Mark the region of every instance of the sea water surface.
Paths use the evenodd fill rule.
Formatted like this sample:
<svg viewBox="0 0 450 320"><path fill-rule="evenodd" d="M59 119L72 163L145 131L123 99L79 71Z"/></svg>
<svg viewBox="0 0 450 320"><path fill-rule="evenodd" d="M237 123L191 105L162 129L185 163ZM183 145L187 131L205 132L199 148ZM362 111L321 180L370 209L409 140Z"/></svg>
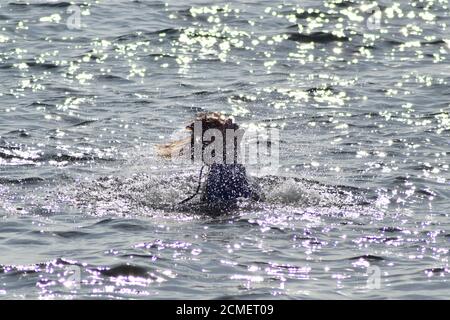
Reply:
<svg viewBox="0 0 450 320"><path fill-rule="evenodd" d="M437 299L450 298L449 246L450 242L450 87L450 12L447 0L371 1L328 0L324 1L178 1L116 0L102 1L0 0L0 299L220 299ZM227 215L214 216L174 209L174 205L195 191L199 166L179 166L155 156L154 144L165 142L200 111L220 111L234 116L239 123L263 125L280 129L280 169L257 179L267 198L263 204L244 203Z"/></svg>

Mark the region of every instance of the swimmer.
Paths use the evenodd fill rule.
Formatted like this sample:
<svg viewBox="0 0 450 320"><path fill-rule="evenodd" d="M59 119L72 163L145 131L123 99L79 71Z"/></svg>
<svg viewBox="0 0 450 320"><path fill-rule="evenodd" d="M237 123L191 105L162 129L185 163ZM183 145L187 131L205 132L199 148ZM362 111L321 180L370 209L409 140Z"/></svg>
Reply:
<svg viewBox="0 0 450 320"><path fill-rule="evenodd" d="M196 135L195 130L201 127L201 140L200 144L201 148L201 158L203 165L209 169L207 175L206 182L202 190L201 202L213 206L223 208L237 203L239 198L251 199L257 201L261 200L261 196L256 185L252 184L247 175L245 166L238 162L238 157L237 138L234 136L234 145L228 145L228 157L227 156L227 145L225 137L222 139L223 143L222 154L214 155L214 161L206 161L204 156L206 148L215 141L216 138L205 141L205 132L213 128L224 137L230 132L226 130L238 130L239 126L230 118L216 112L214 113L200 113L193 122L185 128L191 133L189 138L158 146L158 155L166 157L172 157L188 151L192 160L194 160L196 147ZM181 204L191 201L200 191L201 184L199 183L196 194L182 201ZM200 182L203 168L200 174Z"/></svg>

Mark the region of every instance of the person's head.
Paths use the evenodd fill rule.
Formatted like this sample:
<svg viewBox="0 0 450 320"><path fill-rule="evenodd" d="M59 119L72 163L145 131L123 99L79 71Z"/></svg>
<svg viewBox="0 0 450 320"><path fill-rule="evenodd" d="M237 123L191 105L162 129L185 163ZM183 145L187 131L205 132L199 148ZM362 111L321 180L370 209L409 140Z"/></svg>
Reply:
<svg viewBox="0 0 450 320"><path fill-rule="evenodd" d="M224 114L217 112L206 112L204 113L199 113L196 117L186 128L192 132L194 131L195 123L201 123L202 127L202 136L208 129L217 129L223 133L224 137L226 129L231 129L236 130L240 127L235 123L233 118L225 116Z"/></svg>
<svg viewBox="0 0 450 320"><path fill-rule="evenodd" d="M158 155L166 157L185 156L186 150L189 150L188 153L193 160L194 156L196 142L201 144L201 150L202 154L206 147L215 141L215 136L209 137L213 132L221 134L223 145L223 161L225 164L227 143L226 136L231 128L232 132L234 132L240 128L234 121L233 117L228 117L221 113L217 112L206 112L198 114L192 122L185 127L190 132L190 137L158 146ZM233 150L234 150L234 161L236 160L237 154L237 142L234 138Z"/></svg>

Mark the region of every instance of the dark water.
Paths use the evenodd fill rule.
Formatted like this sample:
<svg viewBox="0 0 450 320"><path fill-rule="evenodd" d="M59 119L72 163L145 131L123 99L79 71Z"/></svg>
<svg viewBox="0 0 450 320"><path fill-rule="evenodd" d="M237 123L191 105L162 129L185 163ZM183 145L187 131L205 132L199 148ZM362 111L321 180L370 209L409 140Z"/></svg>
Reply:
<svg viewBox="0 0 450 320"><path fill-rule="evenodd" d="M376 12L357 1L232 1L227 4L205 1L115 1L76 2L30 0L26 2L3 0L0 9L0 298L76 299L81 298L143 299L166 298L379 298L449 298L450 110L449 1L378 1ZM258 178L268 200L261 204L242 203L236 211L217 217L173 209L173 205L194 191L199 167L179 167L155 157L154 144L165 141L198 111L223 111L235 116L239 123L261 123L281 129L281 169L272 176Z"/></svg>

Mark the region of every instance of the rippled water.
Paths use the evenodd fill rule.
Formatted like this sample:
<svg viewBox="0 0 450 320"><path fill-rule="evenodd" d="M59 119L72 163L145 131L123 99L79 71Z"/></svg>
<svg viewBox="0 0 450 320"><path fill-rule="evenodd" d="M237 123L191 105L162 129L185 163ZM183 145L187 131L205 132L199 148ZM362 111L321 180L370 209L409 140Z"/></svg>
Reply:
<svg viewBox="0 0 450 320"><path fill-rule="evenodd" d="M449 1L383 1L362 3L358 1L232 1L222 5L212 1L112 1L70 2L43 0L13 1L3 0L0 7L0 298L266 298L449 298L450 108ZM154 145L166 140L198 111L222 111L235 116L239 123L262 123L281 129L281 165L279 173L258 179L268 199L262 204L243 203L229 215L210 216L199 210L176 210L172 206L194 191L199 167L178 167L154 156Z"/></svg>

